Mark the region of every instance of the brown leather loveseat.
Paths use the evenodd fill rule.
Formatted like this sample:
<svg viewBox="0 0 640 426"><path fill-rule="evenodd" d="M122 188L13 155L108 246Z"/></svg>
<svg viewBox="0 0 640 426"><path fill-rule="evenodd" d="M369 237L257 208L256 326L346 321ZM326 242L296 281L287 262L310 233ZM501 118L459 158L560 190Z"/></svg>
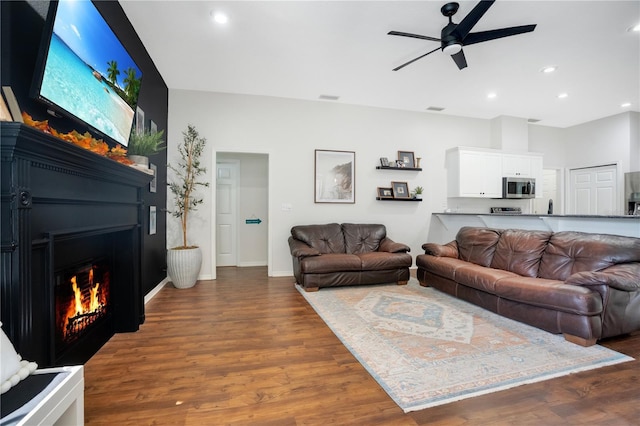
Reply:
<svg viewBox="0 0 640 426"><path fill-rule="evenodd" d="M386 237L386 226L377 224L333 224L296 226L291 229L291 236L288 240L293 261L293 268L296 281L307 291L316 291L322 287L342 286L360 284L377 284L394 282L405 285L409 279L409 268L412 264L412 257L407 253L411 250L407 245L395 242Z"/></svg>
<svg viewBox="0 0 640 426"><path fill-rule="evenodd" d="M423 245L426 254L416 256L417 276L422 286L430 286L499 314L554 333L563 333L567 340L586 346L592 345L599 339L628 333L640 329L640 238L573 232L557 232L513 230L465 227L459 230L455 240L445 245L429 243Z"/></svg>

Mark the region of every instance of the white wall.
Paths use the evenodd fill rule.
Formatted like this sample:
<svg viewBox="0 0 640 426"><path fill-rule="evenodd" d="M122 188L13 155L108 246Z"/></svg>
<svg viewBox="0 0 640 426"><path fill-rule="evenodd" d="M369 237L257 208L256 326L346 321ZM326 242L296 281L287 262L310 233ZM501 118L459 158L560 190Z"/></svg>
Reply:
<svg viewBox="0 0 640 426"><path fill-rule="evenodd" d="M169 98L169 161L174 158L177 144L181 141L181 133L191 122L209 142L205 152L208 159L209 178L213 183L211 170L215 170L215 152L262 153L269 155L269 275L291 275L292 267L287 241L292 225L339 222L385 223L390 238L411 245L413 255L421 252L421 245L426 241L432 212L447 209L445 158L446 149L460 145L490 147L490 124L488 120L463 118L427 113L420 113L319 102L191 91L171 90ZM314 149L356 151L356 203L348 205L314 204ZM192 243L200 245L203 250L202 277L215 277L215 245L211 220L214 207L213 184L193 222ZM392 180L407 181L410 188L420 185L425 188L424 201L412 203L375 200L377 186L388 186ZM414 151L417 157L422 157L422 172L400 172L375 170L381 156L396 159L398 150ZM178 222L169 217L168 228L178 227ZM292 211L282 211L282 204L291 204ZM171 239L175 232L168 231L169 246L174 245Z"/></svg>
<svg viewBox="0 0 640 426"><path fill-rule="evenodd" d="M268 234L268 267L270 276L291 275L292 267L287 241L292 225L339 222L385 223L390 238L410 245L414 256L422 252L421 245L429 239L432 212L440 212L447 208L471 211L488 211L488 206L504 204L511 200L479 200L446 199L445 150L458 146L491 147L491 121L443 115L347 105L330 102L301 101L288 99L179 90L171 90L169 96L169 161L176 156L175 149L187 124L192 123L209 142L205 154L211 183L216 160L216 152L255 153L268 154ZM536 125L529 125L529 151L544 153L544 168L560 168L618 162L624 163L625 172L630 170L630 155L638 151L638 113L626 113L567 129L559 129ZM356 151L356 204L314 204L314 149ZM215 237L212 230L215 207L215 184L205 196L205 202L193 219L192 243L203 248L202 278L215 278ZM408 182L410 188L420 185L425 188L424 201L412 203L375 200L377 186L388 186L392 180ZM417 158L422 156L422 172L381 171L375 169L381 157L396 158L398 150L414 151ZM168 246L175 245L178 223L174 218L168 218ZM291 205L291 210L283 210L284 205Z"/></svg>
<svg viewBox="0 0 640 426"><path fill-rule="evenodd" d="M604 118L568 128L563 131L563 143L565 151L565 167L572 168L619 163L622 173L630 171L632 145L638 144L631 140L631 122L632 114L638 113L623 113L613 116Z"/></svg>

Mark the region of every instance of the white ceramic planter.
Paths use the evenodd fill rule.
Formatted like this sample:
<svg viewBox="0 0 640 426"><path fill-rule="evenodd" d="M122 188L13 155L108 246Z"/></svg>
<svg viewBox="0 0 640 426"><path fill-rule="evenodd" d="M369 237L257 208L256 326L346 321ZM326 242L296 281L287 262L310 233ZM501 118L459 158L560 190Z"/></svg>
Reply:
<svg viewBox="0 0 640 426"><path fill-rule="evenodd" d="M200 271L202 260L202 253L199 247L184 249L169 249L167 253L167 271L170 278L176 288L189 288L195 285Z"/></svg>
<svg viewBox="0 0 640 426"><path fill-rule="evenodd" d="M144 168L149 168L149 159L147 156L133 155L128 155L128 158L136 164Z"/></svg>

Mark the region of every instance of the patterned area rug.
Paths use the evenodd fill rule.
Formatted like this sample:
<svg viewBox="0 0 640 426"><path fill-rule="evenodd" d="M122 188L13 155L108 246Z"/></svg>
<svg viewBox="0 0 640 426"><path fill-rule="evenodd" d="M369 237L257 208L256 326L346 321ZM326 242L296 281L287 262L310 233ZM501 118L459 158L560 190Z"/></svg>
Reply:
<svg viewBox="0 0 640 426"><path fill-rule="evenodd" d="M430 288L422 288L413 277L407 286L387 285L327 288L308 294L298 286L300 292L342 342L403 410L409 412L573 373L628 361L632 358L597 345L587 348L567 342L564 338L500 316Z"/></svg>

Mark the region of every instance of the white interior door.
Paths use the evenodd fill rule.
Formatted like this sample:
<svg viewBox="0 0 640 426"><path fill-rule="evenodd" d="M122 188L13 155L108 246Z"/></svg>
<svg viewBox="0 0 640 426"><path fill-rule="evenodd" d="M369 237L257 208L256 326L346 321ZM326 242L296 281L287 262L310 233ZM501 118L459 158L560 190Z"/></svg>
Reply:
<svg viewBox="0 0 640 426"><path fill-rule="evenodd" d="M217 196L216 209L216 240L217 244L216 255L216 262L217 266L237 266L237 212L238 208L237 203L238 199L237 195L239 166L237 162L216 163L216 192Z"/></svg>
<svg viewBox="0 0 640 426"><path fill-rule="evenodd" d="M617 210L617 165L607 165L603 166L570 170L569 177L569 214L608 215L616 214Z"/></svg>

